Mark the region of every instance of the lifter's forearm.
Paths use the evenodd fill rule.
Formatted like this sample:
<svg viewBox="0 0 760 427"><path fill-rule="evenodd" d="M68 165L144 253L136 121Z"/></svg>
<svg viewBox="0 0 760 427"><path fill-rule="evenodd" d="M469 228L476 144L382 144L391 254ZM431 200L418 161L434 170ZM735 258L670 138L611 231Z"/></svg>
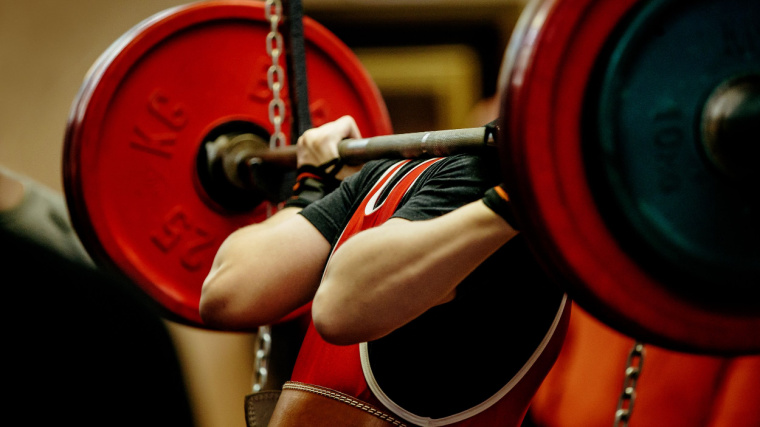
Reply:
<svg viewBox="0 0 760 427"><path fill-rule="evenodd" d="M447 300L460 282L480 264L517 233L503 220L481 202L477 201L436 219L415 222L393 219L382 226L362 232L348 240L332 257L314 301L313 312L315 324L326 339L337 344L346 344L377 339L418 316L429 308Z"/></svg>

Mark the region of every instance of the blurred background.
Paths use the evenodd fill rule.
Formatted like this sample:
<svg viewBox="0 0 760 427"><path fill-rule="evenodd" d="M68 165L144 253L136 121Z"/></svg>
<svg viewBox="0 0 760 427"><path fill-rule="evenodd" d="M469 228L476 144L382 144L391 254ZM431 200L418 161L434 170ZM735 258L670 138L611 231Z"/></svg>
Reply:
<svg viewBox="0 0 760 427"><path fill-rule="evenodd" d="M421 131L480 125L495 118L477 113L496 92L498 71L509 36L525 3L520 0L303 0L305 14L327 27L355 52L379 87L387 104L395 132ZM0 0L0 165L24 174L62 193L62 143L69 109L88 69L113 41L140 21L164 9L186 3L174 0L28 0L24 1ZM198 427L244 427L243 397L251 391L254 334L212 332L167 322L178 350Z"/></svg>

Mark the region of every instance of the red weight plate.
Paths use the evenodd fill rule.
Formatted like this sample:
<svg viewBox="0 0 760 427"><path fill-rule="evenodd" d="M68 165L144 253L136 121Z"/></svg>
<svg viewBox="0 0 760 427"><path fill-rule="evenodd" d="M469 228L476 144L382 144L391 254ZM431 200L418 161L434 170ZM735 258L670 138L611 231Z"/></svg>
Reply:
<svg viewBox="0 0 760 427"><path fill-rule="evenodd" d="M204 327L197 311L201 287L220 242L236 228L265 219L271 207L265 203L249 213L228 212L211 202L199 182L195 160L207 134L219 126L232 121L247 121L273 133L268 114L269 93L266 72L271 60L267 54L265 38L269 30L263 2L239 1L212 1L192 4L164 11L140 23L114 43L91 68L73 104L65 138L64 185L71 216L80 238L96 260L125 274L166 310L168 316L186 324ZM376 87L353 53L331 33L308 17L303 20L312 125L316 126L347 114L354 116L363 135L371 136L391 133L387 111ZM289 112L282 128L289 128Z"/></svg>
<svg viewBox="0 0 760 427"><path fill-rule="evenodd" d="M507 62L500 80L503 97L500 118L503 131L499 142L505 180L517 210L516 214L538 257L566 285L571 296L588 311L607 324L630 336L672 349L703 353L755 353L760 351L760 314L729 313L689 301L677 295L629 256L610 231L596 205L588 180L582 150L581 132L584 96L596 60L615 27L640 0L544 0L529 5L507 52Z"/></svg>

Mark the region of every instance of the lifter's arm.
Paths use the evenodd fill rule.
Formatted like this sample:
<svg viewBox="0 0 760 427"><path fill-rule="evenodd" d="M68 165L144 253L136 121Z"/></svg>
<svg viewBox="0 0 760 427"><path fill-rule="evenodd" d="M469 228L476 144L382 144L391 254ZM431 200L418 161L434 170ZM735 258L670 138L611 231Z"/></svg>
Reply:
<svg viewBox="0 0 760 427"><path fill-rule="evenodd" d="M298 213L301 208L284 208L265 221L242 228L231 234L220 247L202 289L200 303L200 315L206 325L228 330L247 330L275 322L312 299L320 281L331 248L330 244L314 226ZM320 127L308 130L299 140L297 153L298 165L321 165L337 157L337 143L343 139L361 137L356 124L350 117L344 117ZM359 169L345 167L337 177L341 179Z"/></svg>
<svg viewBox="0 0 760 427"><path fill-rule="evenodd" d="M518 233L503 219L481 201L476 201L435 219L414 222L401 219L392 219L381 226L361 232L344 243L332 257L315 298L312 310L315 326L325 339L336 344L347 344L377 339L417 317L428 309L453 298L456 286L480 264Z"/></svg>
<svg viewBox="0 0 760 427"><path fill-rule="evenodd" d="M330 246L321 234L304 218L298 214L299 208L286 208L262 223L247 226L232 233L221 245L216 255L210 272L203 284L200 303L200 315L206 325L227 330L245 330L272 323L311 300L319 283Z"/></svg>

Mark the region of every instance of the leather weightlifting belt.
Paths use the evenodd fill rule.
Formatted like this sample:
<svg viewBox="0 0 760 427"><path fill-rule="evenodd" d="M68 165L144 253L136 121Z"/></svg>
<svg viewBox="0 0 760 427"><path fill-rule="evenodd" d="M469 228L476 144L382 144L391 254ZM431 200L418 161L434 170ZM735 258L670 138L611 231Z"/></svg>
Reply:
<svg viewBox="0 0 760 427"><path fill-rule="evenodd" d="M362 427L387 427L391 426L406 427L404 423L367 403L346 394L324 387L296 382L286 382L280 395L273 413L269 421L268 427L339 427L343 426Z"/></svg>

